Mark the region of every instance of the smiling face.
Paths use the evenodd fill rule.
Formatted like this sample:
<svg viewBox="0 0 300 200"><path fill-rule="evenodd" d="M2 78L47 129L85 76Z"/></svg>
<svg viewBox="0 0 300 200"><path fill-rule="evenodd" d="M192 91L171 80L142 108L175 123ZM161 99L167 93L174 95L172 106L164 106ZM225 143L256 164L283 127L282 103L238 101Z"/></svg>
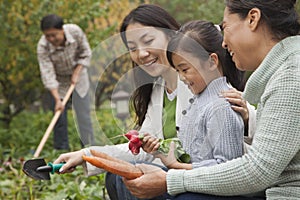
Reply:
<svg viewBox="0 0 300 200"><path fill-rule="evenodd" d="M262 45L258 37L257 30L257 16L249 14L245 19L241 19L238 14L231 14L226 6L224 13L223 24L222 23L224 34L223 47L227 49L232 57L232 59L235 63L237 68L241 70L254 71L258 66L261 61L261 52L259 52L259 45Z"/></svg>
<svg viewBox="0 0 300 200"><path fill-rule="evenodd" d="M225 8L223 22L222 27L223 25L224 35L223 47L227 49L232 57L232 59L235 63L238 69L245 70L245 68L244 68L248 61L250 52L249 51L249 45L247 41L248 39L249 41L249 34L245 28L245 20L241 20L237 14L230 14L227 8Z"/></svg>
<svg viewBox="0 0 300 200"><path fill-rule="evenodd" d="M53 46L57 47L59 46L63 46L63 45L65 41L65 37L63 29L49 28L51 29L44 30L43 32L48 42L50 42Z"/></svg>
<svg viewBox="0 0 300 200"><path fill-rule="evenodd" d="M156 77L160 76L165 73L172 68L170 67L166 58L165 52L168 44L168 39L164 32L160 30L153 27L145 26L139 23L132 23L134 24L129 24L126 30L126 35L127 45L129 49L131 58L133 62L134 62L151 76Z"/></svg>
<svg viewBox="0 0 300 200"><path fill-rule="evenodd" d="M197 58L188 53L184 52L181 52L179 56L176 52L172 54L172 59L174 66L178 73L180 78L189 88L193 94L198 94L202 92L207 86L210 81L206 78L210 77L208 75L208 62L200 62L199 58Z"/></svg>

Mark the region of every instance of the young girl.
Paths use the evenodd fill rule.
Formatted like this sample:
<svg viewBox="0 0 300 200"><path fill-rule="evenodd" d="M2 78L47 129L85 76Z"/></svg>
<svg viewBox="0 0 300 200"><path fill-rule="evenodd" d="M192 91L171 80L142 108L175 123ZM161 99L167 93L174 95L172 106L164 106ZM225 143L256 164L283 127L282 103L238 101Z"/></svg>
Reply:
<svg viewBox="0 0 300 200"><path fill-rule="evenodd" d="M183 147L191 157L191 163L180 163L176 161L173 154L169 154L169 157L159 156L165 165L169 168L179 168L189 169L217 164L242 156L243 152L243 140L244 124L241 116L231 109L230 103L224 98L219 97L221 91L228 90L232 87L223 74L230 74L232 80L240 81L240 74L231 60L230 56L222 46L223 36L211 22L199 21L192 21L183 25L177 33L170 41L168 45L167 54L168 61L178 72L181 80L186 84L194 95L188 108L183 113L181 124L178 130L178 137L182 143Z"/></svg>

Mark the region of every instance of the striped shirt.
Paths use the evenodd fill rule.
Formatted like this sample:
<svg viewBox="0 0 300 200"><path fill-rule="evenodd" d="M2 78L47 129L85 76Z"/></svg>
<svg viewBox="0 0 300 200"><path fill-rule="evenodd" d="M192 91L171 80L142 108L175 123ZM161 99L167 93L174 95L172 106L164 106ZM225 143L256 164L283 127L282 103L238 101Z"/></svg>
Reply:
<svg viewBox="0 0 300 200"><path fill-rule="evenodd" d="M63 28L66 40L64 46L55 47L51 43L47 41L44 35L40 38L38 43L37 50L38 59L43 85L48 89L58 89L61 98L63 98L67 91L71 83L71 77L75 68L79 64L83 65L84 67L80 73L78 82L76 86L76 90L82 98L87 94L89 87L89 81L86 67L90 65L91 51L90 46L84 33L80 27L74 24L65 24Z"/></svg>
<svg viewBox="0 0 300 200"><path fill-rule="evenodd" d="M183 147L191 157L193 168L218 164L234 158L242 156L243 152L243 140L244 124L242 118L239 114L232 110L230 103L224 98L219 97L220 92L230 89L226 81L225 76L212 81L201 94L193 96L195 97L190 100L190 105L184 112L183 110L182 124L179 128L178 137L182 143Z"/></svg>

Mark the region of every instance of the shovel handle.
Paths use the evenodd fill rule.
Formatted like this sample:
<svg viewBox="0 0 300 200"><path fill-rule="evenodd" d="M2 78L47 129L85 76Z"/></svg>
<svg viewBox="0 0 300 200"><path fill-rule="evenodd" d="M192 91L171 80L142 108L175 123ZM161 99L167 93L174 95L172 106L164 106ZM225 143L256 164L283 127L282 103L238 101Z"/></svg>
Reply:
<svg viewBox="0 0 300 200"><path fill-rule="evenodd" d="M51 166L52 168L51 174L52 173L53 174L58 171L59 171L59 170L65 163L54 164L50 162L49 161L48 166Z"/></svg>
<svg viewBox="0 0 300 200"><path fill-rule="evenodd" d="M52 118L51 122L48 127L41 141L40 142L38 147L34 154L34 158L35 158L39 157L40 152L41 152L48 138L56 123L62 111L61 110L57 110L55 113L54 117ZM62 104L65 106L73 91L75 87L75 84L71 84L63 100Z"/></svg>

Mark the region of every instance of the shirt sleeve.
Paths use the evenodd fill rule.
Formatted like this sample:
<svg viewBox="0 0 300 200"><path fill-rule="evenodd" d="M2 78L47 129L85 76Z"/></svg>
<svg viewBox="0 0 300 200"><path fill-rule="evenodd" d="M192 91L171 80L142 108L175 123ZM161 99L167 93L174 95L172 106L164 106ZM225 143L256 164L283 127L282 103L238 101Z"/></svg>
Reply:
<svg viewBox="0 0 300 200"><path fill-rule="evenodd" d="M262 100L258 109L259 114L259 118L253 142L249 149L248 153L241 157L230 161L209 167L203 167L191 170L169 170L167 174L167 184L168 192L172 195L188 191L192 192L205 193L217 195L240 195L260 191L275 184L293 185L293 177L297 176L296 172L299 168L299 163L296 162L299 157L299 146L300 142L299 131L299 116L300 110L299 95L300 97L299 65L297 69L283 71L272 78L269 82L265 92L261 98ZM279 187L274 187L273 190Z"/></svg>
<svg viewBox="0 0 300 200"><path fill-rule="evenodd" d="M79 42L78 52L79 51L78 57L77 64L80 64L85 67L89 67L90 65L91 53L92 55L89 43L85 34L82 30L82 29L78 27L79 29L79 38L78 36Z"/></svg>
<svg viewBox="0 0 300 200"><path fill-rule="evenodd" d="M49 89L53 89L58 88L59 84L57 80L56 79L56 75L53 63L52 62L49 55L49 50L45 44L45 38L43 38L44 36L40 39L37 49L37 54L40 71L43 84L44 84L45 88Z"/></svg>
<svg viewBox="0 0 300 200"><path fill-rule="evenodd" d="M124 143L122 144L113 145L97 146L93 146L83 149L84 152L86 156L91 156L91 154L90 150L93 150L101 152L109 155L122 160L129 162L134 162L135 160L138 162L143 161L147 162L151 162L153 161L153 157L152 155L145 152L141 149L140 153L137 155L133 155L129 150L128 143ZM90 176L99 174L105 172L103 169L99 168L96 167L85 161L83 167L85 175Z"/></svg>

